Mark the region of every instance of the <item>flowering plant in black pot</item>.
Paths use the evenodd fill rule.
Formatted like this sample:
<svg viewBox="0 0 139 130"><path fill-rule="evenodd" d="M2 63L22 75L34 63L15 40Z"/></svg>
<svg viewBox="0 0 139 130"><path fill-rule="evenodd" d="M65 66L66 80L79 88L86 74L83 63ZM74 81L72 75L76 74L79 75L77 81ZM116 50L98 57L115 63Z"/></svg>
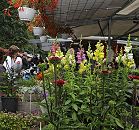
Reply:
<svg viewBox="0 0 139 130"><path fill-rule="evenodd" d="M8 79L7 73L6 75L5 73L5 77L3 81L5 83L0 84L1 102L2 100L2 110L6 112L16 112L18 107L18 88L14 83L14 79Z"/></svg>

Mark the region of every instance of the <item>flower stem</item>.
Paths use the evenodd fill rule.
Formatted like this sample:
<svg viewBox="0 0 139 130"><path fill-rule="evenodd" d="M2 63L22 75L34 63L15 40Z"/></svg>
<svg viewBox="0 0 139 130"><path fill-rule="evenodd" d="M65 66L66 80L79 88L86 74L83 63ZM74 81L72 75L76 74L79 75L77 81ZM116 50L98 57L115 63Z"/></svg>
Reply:
<svg viewBox="0 0 139 130"><path fill-rule="evenodd" d="M57 78L57 64L54 64L54 79L55 83L54 81L55 93L55 107L57 107L57 86L56 82Z"/></svg>
<svg viewBox="0 0 139 130"><path fill-rule="evenodd" d="M47 109L50 120L51 120L51 116L48 103L47 98L45 93L46 93L45 85L44 72L42 70L43 83L43 87L44 97Z"/></svg>

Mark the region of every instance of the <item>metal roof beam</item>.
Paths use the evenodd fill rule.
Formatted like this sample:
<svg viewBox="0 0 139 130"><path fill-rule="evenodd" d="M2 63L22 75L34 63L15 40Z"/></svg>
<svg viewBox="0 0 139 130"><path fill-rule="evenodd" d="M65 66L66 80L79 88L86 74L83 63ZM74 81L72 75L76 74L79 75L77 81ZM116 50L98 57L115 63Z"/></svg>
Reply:
<svg viewBox="0 0 139 130"><path fill-rule="evenodd" d="M132 1L129 0L122 6L123 7L117 10L110 16L111 18L115 16L116 14L117 13L121 10L125 8L129 3L130 2ZM103 26L103 32L108 26L108 24L105 24L104 28ZM101 32L100 32L96 35L100 35Z"/></svg>

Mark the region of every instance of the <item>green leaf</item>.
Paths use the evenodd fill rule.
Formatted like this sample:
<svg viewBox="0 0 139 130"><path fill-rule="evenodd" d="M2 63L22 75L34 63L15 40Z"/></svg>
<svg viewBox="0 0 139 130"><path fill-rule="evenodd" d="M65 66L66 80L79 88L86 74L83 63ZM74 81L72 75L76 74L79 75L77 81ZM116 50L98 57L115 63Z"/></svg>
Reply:
<svg viewBox="0 0 139 130"><path fill-rule="evenodd" d="M81 109L84 109L88 107L85 105L81 105Z"/></svg>
<svg viewBox="0 0 139 130"><path fill-rule="evenodd" d="M73 109L76 111L78 111L78 106L76 104L72 104Z"/></svg>
<svg viewBox="0 0 139 130"><path fill-rule="evenodd" d="M116 124L121 128L124 129L124 126L122 124L122 122L121 124L119 119L115 119Z"/></svg>
<svg viewBox="0 0 139 130"><path fill-rule="evenodd" d="M75 122L77 120L77 116L75 112L73 112L72 114L72 118Z"/></svg>
<svg viewBox="0 0 139 130"><path fill-rule="evenodd" d="M72 93L70 94L73 99L74 101L75 99L75 95Z"/></svg>
<svg viewBox="0 0 139 130"><path fill-rule="evenodd" d="M83 101L79 99L78 99L75 101L82 103L83 103Z"/></svg>
<svg viewBox="0 0 139 130"><path fill-rule="evenodd" d="M71 101L72 100L67 100L65 103L65 105L68 105Z"/></svg>

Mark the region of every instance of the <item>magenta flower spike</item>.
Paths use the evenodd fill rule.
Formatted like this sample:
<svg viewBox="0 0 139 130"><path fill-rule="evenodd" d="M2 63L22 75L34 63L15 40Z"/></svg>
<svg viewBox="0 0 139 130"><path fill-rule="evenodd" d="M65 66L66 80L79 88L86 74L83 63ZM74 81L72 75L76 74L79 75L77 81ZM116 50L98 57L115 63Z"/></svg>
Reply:
<svg viewBox="0 0 139 130"><path fill-rule="evenodd" d="M77 57L76 55L77 59L77 63L80 63L86 59L84 52L84 49L82 48L78 50L80 51L78 52L77 53Z"/></svg>

